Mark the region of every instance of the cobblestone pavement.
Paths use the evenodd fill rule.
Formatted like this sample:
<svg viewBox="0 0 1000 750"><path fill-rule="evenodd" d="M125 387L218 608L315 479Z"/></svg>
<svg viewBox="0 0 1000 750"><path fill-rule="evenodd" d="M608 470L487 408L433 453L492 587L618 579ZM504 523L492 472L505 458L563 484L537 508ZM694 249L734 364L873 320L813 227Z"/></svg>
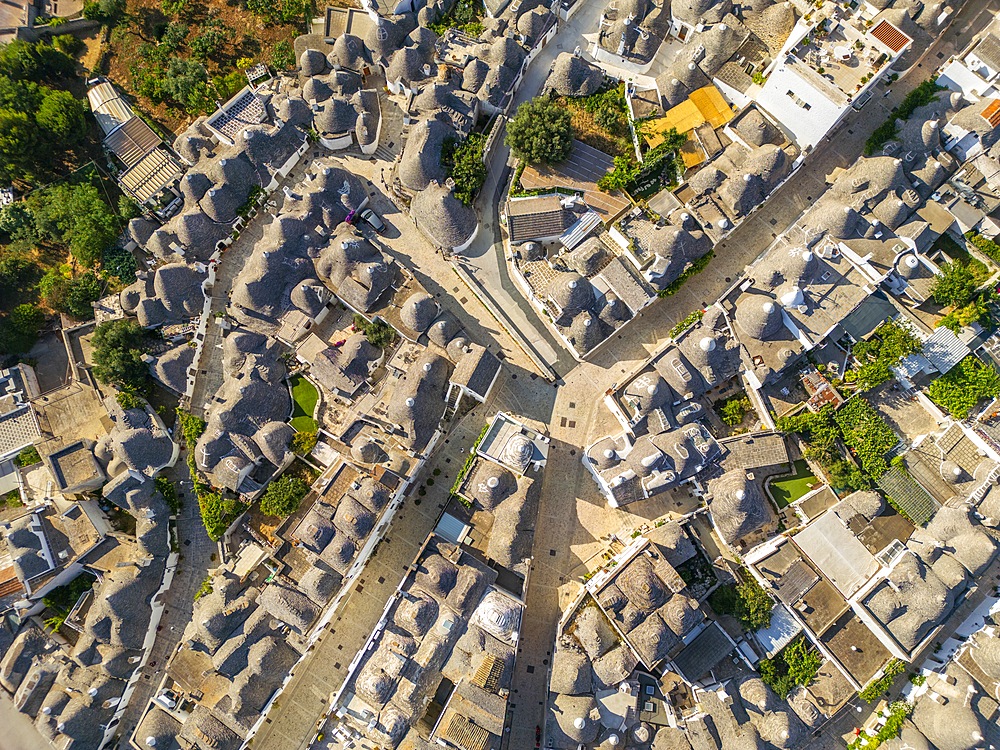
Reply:
<svg viewBox="0 0 1000 750"><path fill-rule="evenodd" d="M186 625L192 619L194 596L211 568L217 565L218 545L209 539L201 520L186 461L186 452L182 452L175 466L162 473L175 484L184 504L176 519L177 537L180 548L180 557L175 575L164 601L165 606L156 638L145 667L120 724L120 747L125 747L147 704L162 680L165 666L182 635Z"/></svg>
<svg viewBox="0 0 1000 750"><path fill-rule="evenodd" d="M349 595L342 602L340 610L305 660L295 668L292 680L285 689L253 742L254 750L299 750L308 747L333 695L343 682L352 659L374 630L389 599L398 587L424 541L434 528L447 500L456 471L463 463L468 447L478 435L488 411L481 405L467 414L438 448L415 487L420 487L437 467L442 469L433 486L426 486L426 494L422 498L413 488Z"/></svg>

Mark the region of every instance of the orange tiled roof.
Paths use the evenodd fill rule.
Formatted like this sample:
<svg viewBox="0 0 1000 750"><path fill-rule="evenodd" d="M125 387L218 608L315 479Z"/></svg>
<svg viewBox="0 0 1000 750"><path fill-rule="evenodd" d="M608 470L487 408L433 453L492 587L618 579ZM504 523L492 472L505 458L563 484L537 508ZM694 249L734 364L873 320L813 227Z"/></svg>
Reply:
<svg viewBox="0 0 1000 750"><path fill-rule="evenodd" d="M890 22L882 19L871 32L872 36L884 44L895 53L899 53L903 49L913 40L905 34Z"/></svg>
<svg viewBox="0 0 1000 750"><path fill-rule="evenodd" d="M982 116L988 121L991 126L995 128L1000 125L1000 99L995 99L982 111Z"/></svg>

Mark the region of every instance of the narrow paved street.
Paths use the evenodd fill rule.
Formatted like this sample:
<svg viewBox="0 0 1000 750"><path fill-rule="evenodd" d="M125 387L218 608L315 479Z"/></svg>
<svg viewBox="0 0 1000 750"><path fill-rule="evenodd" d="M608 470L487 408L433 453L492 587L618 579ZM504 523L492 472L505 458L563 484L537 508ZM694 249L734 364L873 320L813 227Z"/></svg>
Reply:
<svg viewBox="0 0 1000 750"><path fill-rule="evenodd" d="M209 539L201 520L198 503L193 491L186 461L186 452L182 452L176 465L163 473L174 485L182 499L183 505L176 519L177 538L180 549L180 557L171 586L165 596L164 609L157 636L130 702L120 724L120 737L126 744L145 708L162 679L166 663L179 642L186 625L192 619L194 596L210 569L218 565L218 545Z"/></svg>
<svg viewBox="0 0 1000 750"><path fill-rule="evenodd" d="M799 218L826 188L825 179L835 168L850 165L861 155L866 139L906 94L931 74L941 61L962 48L991 21L998 0L973 0L964 5L947 33L927 51L922 62L886 91L884 84L861 112L852 111L833 136L818 147L805 164L781 189L716 248L716 257L703 272L692 279L675 295L657 302L629 324L621 338L566 375L566 384L558 389L550 430L554 449L547 468L535 540L533 565L526 598L527 605L514 679L505 749L514 750L533 747L535 727L544 724L549 660L561 611L579 588L579 551L582 547L580 523L566 524L570 506L575 503L578 517L581 505L603 501L594 497L596 487L580 461L581 448L613 430L599 398L632 363L649 355L665 340L671 328L693 310L715 301L744 269ZM818 741L832 747L841 746L840 733L852 729L859 715L844 714L829 726ZM558 416L573 413L578 428L567 436ZM605 510L621 518L621 531L629 528L629 512Z"/></svg>

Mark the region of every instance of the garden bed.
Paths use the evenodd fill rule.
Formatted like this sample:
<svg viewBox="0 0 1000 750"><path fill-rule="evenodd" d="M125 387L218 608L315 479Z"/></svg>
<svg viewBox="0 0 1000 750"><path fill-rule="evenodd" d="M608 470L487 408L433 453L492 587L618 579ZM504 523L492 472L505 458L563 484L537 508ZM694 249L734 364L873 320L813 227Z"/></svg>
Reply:
<svg viewBox="0 0 1000 750"><path fill-rule="evenodd" d="M606 81L605 87L599 92L590 96L577 98L560 96L553 98L557 105L569 111L574 138L609 155L635 159L624 95L624 84L614 84Z"/></svg>

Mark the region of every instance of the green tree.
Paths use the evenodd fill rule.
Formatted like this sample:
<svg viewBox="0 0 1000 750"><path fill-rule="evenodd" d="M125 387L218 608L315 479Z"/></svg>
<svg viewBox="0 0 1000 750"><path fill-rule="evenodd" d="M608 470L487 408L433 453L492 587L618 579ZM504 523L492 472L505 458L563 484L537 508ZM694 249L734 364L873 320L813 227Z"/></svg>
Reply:
<svg viewBox="0 0 1000 750"><path fill-rule="evenodd" d="M892 368L896 367L905 357L921 351L921 345L908 326L896 321L891 320L883 323L875 330L869 339L859 342L853 347L852 354L860 364L857 370L856 381L859 389L868 390L888 381L892 376Z"/></svg>
<svg viewBox="0 0 1000 750"><path fill-rule="evenodd" d="M91 0L84 3L83 13L84 17L90 20L95 20L107 25L113 26L124 16L126 8L126 4L125 0Z"/></svg>
<svg viewBox="0 0 1000 750"><path fill-rule="evenodd" d="M145 347L145 331L138 323L127 319L106 322L98 325L92 338L94 369L94 375L101 382L136 391L143 391L147 383L148 369L142 358Z"/></svg>
<svg viewBox="0 0 1000 750"><path fill-rule="evenodd" d="M36 243L39 238L34 217L24 201L9 204L0 209L0 231L4 232L13 240L23 240L30 243Z"/></svg>
<svg viewBox="0 0 1000 750"><path fill-rule="evenodd" d="M955 419L966 419L980 401L1000 396L1000 373L991 365L982 361L973 355L969 355L948 372L932 381L928 389L928 394L932 401L948 411Z"/></svg>
<svg viewBox="0 0 1000 750"><path fill-rule="evenodd" d="M85 46L82 40L71 34L61 34L53 37L52 42L53 46L58 50L63 53L70 56L75 56L82 52Z"/></svg>
<svg viewBox="0 0 1000 750"><path fill-rule="evenodd" d="M15 254L0 256L0 293L3 299L8 299L29 285L31 279L38 267L25 258ZM4 306L0 300L0 307Z"/></svg>
<svg viewBox="0 0 1000 750"><path fill-rule="evenodd" d="M17 465L21 467L27 467L41 462L41 458L36 447L32 445L25 448L19 453L16 459Z"/></svg>
<svg viewBox="0 0 1000 750"><path fill-rule="evenodd" d="M9 183L22 179L33 174L35 169L34 154L37 144L37 125L27 113L13 110L0 110L0 183Z"/></svg>
<svg viewBox="0 0 1000 750"><path fill-rule="evenodd" d="M113 242L119 233L118 217L106 204L95 186L89 184L69 185L64 183L31 194L28 199L29 208L35 218L36 226L40 235L56 242L67 245L78 262L87 267L92 267L101 261L105 249Z"/></svg>
<svg viewBox="0 0 1000 750"><path fill-rule="evenodd" d="M207 110L212 104L208 83L207 73L203 65L197 61L174 57L169 61L163 78L159 80L159 90L162 96L179 104L190 114L199 114Z"/></svg>
<svg viewBox="0 0 1000 750"><path fill-rule="evenodd" d="M467 205L472 205L476 195L484 182L487 174L483 159L485 137L481 134L472 134L463 143L453 139L447 141L442 152L442 161L447 173L455 182L454 196Z"/></svg>
<svg viewBox="0 0 1000 750"><path fill-rule="evenodd" d="M35 340L45 319L44 313L35 306L27 303L16 306L11 312L10 317L12 326L20 333L21 333L28 339Z"/></svg>
<svg viewBox="0 0 1000 750"><path fill-rule="evenodd" d="M290 42L283 39L278 41L273 45L271 53L271 63L274 68L278 70L283 70L291 68L295 65L296 60L294 50Z"/></svg>
<svg viewBox="0 0 1000 750"><path fill-rule="evenodd" d="M85 110L82 102L66 91L47 89L35 116L38 126L53 140L56 147L65 148L73 145L80 141L86 132Z"/></svg>
<svg viewBox="0 0 1000 750"><path fill-rule="evenodd" d="M505 141L516 157L529 163L552 163L561 161L568 157L572 147L573 137L570 113L549 99L541 96L530 101L522 103L508 125Z"/></svg>
<svg viewBox="0 0 1000 750"><path fill-rule="evenodd" d="M318 433L314 430L296 432L293 436L291 442L291 448L294 453L301 456L305 456L309 455L316 445L318 440Z"/></svg>
<svg viewBox="0 0 1000 750"><path fill-rule="evenodd" d="M846 460L839 460L825 467L832 487L839 490L851 490L856 491L869 489L871 485L867 477L858 467Z"/></svg>
<svg viewBox="0 0 1000 750"><path fill-rule="evenodd" d="M947 305L957 307L963 307L971 301L975 295L977 286L975 278L972 272L966 264L954 262L940 264L941 274L935 276L931 290L934 301L941 305Z"/></svg>
<svg viewBox="0 0 1000 750"><path fill-rule="evenodd" d="M309 488L304 481L296 477L284 476L270 483L260 502L260 509L263 514L285 518L297 510L302 500L308 492Z"/></svg>
<svg viewBox="0 0 1000 750"><path fill-rule="evenodd" d="M0 74L0 110L7 110L31 113L37 110L42 100L42 89L36 82L25 80L16 80Z"/></svg>
<svg viewBox="0 0 1000 750"><path fill-rule="evenodd" d="M7 44L0 44L0 75L16 80L30 80L37 81L72 77L75 73L76 63L71 57L47 44L15 40Z"/></svg>

